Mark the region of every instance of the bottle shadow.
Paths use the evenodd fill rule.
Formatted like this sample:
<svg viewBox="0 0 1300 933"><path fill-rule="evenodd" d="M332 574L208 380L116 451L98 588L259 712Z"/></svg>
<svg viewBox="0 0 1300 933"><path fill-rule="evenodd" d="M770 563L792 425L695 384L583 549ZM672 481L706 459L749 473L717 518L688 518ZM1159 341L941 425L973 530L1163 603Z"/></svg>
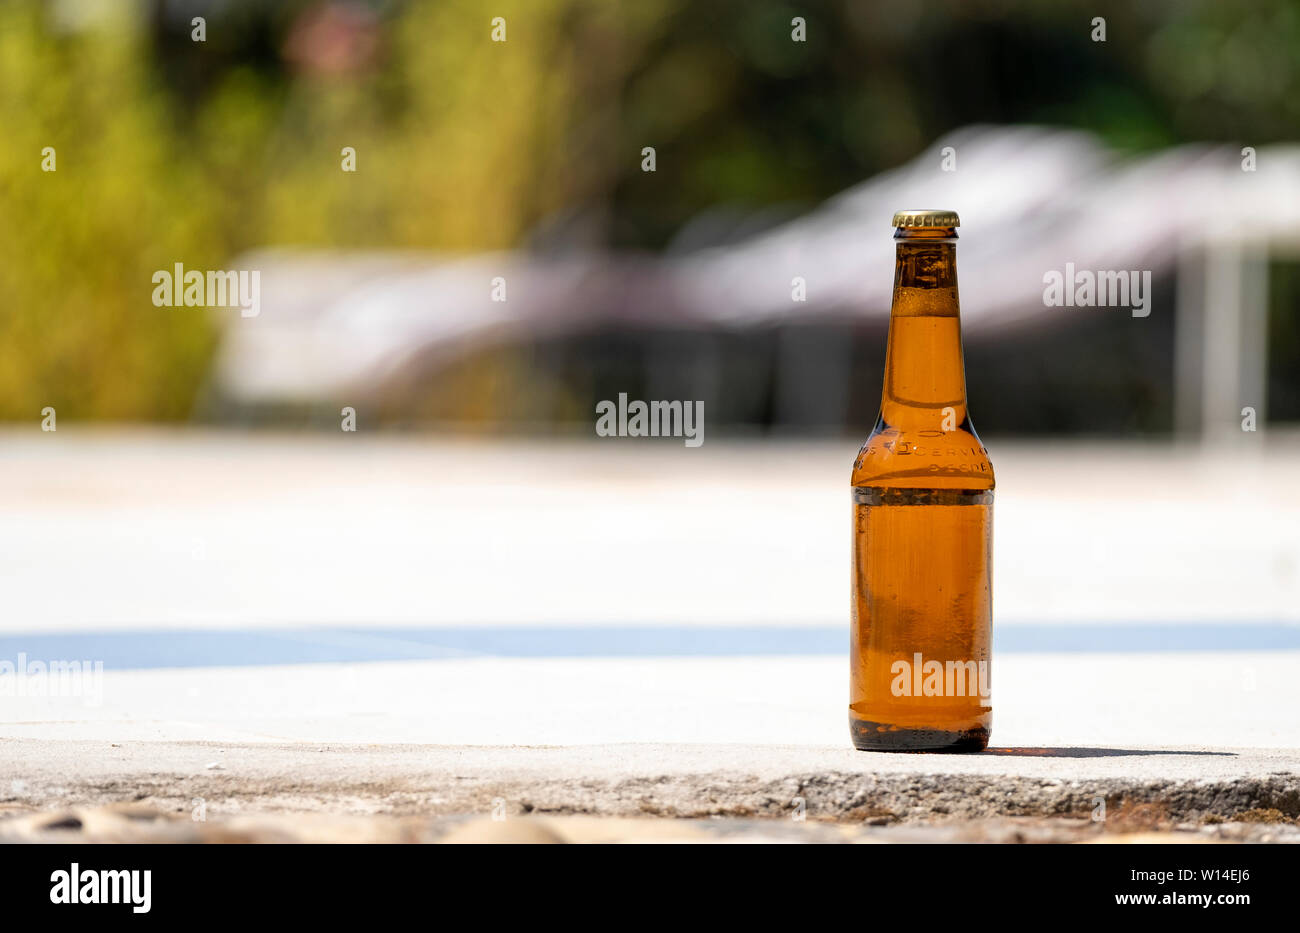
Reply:
<svg viewBox="0 0 1300 933"><path fill-rule="evenodd" d="M984 750L984 754L1021 757L1080 758L1132 756L1174 755L1191 756L1218 756L1235 757L1237 753L1224 751L1173 750L1169 749L1141 749L1081 747L990 747Z"/></svg>

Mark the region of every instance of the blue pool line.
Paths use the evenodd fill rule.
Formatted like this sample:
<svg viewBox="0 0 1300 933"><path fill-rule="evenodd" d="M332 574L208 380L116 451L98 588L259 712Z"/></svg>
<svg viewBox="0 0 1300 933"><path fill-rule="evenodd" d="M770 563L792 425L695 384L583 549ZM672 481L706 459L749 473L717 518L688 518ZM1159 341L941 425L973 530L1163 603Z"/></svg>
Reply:
<svg viewBox="0 0 1300 933"><path fill-rule="evenodd" d="M104 632L0 635L0 661L15 663L20 651L30 660L102 660L106 669L137 669L298 664L485 657L538 658L593 658L847 655L849 634L846 626L597 626L549 627L519 626L282 628L215 630L133 630ZM1199 652L1300 650L1300 626L1282 623L1182 624L1100 624L995 625L994 653L1075 652Z"/></svg>

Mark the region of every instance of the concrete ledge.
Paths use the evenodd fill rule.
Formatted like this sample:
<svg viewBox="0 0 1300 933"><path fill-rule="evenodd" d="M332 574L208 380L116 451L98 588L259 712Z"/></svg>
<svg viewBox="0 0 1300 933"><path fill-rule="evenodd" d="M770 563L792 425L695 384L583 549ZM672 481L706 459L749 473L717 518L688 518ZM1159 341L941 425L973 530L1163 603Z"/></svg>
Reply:
<svg viewBox="0 0 1300 933"><path fill-rule="evenodd" d="M158 841L247 833L254 837L317 838L320 833L370 840L441 838L476 817L530 818L521 833L539 817L670 818L729 824L733 833L778 837L793 831L800 841L833 841L847 828L880 841L1017 840L1069 841L1109 833L1178 832L1272 841L1300 841L1300 750L1172 748L1097 748L999 749L973 756L871 754L840 748L787 746L641 745L539 747L166 743L0 739L0 817L0 838L44 838L70 829L96 838L145 833ZM578 837L619 835L614 829L577 831L566 822ZM724 831L716 826L697 830L711 837Z"/></svg>

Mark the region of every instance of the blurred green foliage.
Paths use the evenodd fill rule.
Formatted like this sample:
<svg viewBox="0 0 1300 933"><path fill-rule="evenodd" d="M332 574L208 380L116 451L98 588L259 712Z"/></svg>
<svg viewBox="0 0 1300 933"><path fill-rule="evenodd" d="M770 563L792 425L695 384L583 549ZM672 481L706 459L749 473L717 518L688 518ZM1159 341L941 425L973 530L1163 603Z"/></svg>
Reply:
<svg viewBox="0 0 1300 933"><path fill-rule="evenodd" d="M759 0L523 0L342 3L233 1L208 7L207 42L191 42L189 16L162 2L87 4L109 14L78 22L74 4L0 3L0 396L0 418L32 420L49 404L67 418L174 419L187 417L202 392L216 335L208 312L152 306L150 274L178 262L200 269L225 268L241 251L272 245L466 251L560 242L589 246L661 248L697 213L720 204L805 207L910 157L942 133L969 123L1049 122L1092 129L1113 145L1137 149L1202 139L1263 145L1300 136L1300 1L1126 3L935 0L901 3ZM657 173L639 171L641 148L657 148ZM506 17L508 42L489 41L494 16ZM339 171L344 146L357 149L357 173ZM807 20L807 42L789 41L794 16ZM43 147L57 150L57 172L41 172ZM1096 15L1107 18L1105 44L1090 39Z"/></svg>
<svg viewBox="0 0 1300 933"><path fill-rule="evenodd" d="M0 7L0 126L4 126L4 144L0 146L0 295L0 414L36 420L43 406L54 405L60 414L111 417L177 417L187 413L206 363L212 338L198 316L155 309L150 302L150 275L175 258L199 263L221 259L222 243L205 222L220 197L191 160L179 159L168 120L168 103L151 84L143 34L110 28L90 39L71 40L49 34L40 5L24 3ZM42 149L54 147L57 171L42 172Z"/></svg>
<svg viewBox="0 0 1300 933"><path fill-rule="evenodd" d="M207 24L217 67L203 72L198 85L169 80L167 42L192 60L209 54L208 43L191 43L188 22L160 35L138 5L121 2L107 20L59 26L47 5L30 1L0 6L0 124L7 128L0 154L0 286L6 299L0 315L0 417L32 419L48 404L67 418L172 419L188 416L203 385L216 334L207 311L153 307L151 273L182 261L188 269L222 269L242 250L270 245L475 250L512 246L536 219L561 209L574 193L564 185L571 168L564 142L568 114L581 108L581 58L570 31L570 0L532 0L495 5L508 20L508 43L489 42L489 19L475 2L416 4L372 25L379 43L373 59L343 73L254 54L229 42L250 24L248 3ZM615 14L588 3L582 22L596 25ZM357 173L340 170L344 146L357 150ZM57 171L41 171L43 148L56 149ZM261 11L283 17L286 9L267 4ZM296 4L305 16L326 7ZM363 18L352 32L371 29Z"/></svg>

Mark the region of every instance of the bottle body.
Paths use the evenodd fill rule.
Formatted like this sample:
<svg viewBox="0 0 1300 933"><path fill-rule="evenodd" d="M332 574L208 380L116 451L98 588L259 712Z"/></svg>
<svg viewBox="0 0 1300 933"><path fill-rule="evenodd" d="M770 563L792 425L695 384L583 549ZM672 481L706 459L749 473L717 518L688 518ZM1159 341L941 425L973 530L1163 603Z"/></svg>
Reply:
<svg viewBox="0 0 1300 933"><path fill-rule="evenodd" d="M993 469L967 412L955 264L955 228L937 227L898 227L895 285L880 417L854 463L852 478L852 585L849 719L854 746L866 750L933 751L979 751L987 746L991 725L991 584Z"/></svg>

